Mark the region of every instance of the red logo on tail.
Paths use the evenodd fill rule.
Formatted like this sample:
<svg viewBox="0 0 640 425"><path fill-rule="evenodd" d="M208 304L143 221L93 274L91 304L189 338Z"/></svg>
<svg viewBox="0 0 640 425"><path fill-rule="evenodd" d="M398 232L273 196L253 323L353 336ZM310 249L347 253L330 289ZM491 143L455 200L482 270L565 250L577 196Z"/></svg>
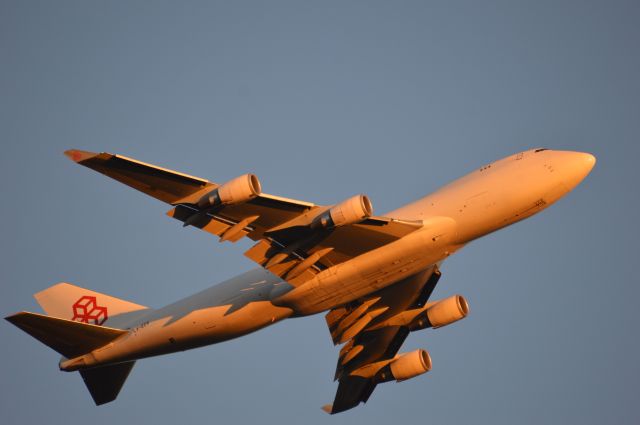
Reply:
<svg viewBox="0 0 640 425"><path fill-rule="evenodd" d="M106 307L97 306L96 297L92 296L83 296L73 304L73 315L72 320L79 322L97 325L102 325L108 318Z"/></svg>

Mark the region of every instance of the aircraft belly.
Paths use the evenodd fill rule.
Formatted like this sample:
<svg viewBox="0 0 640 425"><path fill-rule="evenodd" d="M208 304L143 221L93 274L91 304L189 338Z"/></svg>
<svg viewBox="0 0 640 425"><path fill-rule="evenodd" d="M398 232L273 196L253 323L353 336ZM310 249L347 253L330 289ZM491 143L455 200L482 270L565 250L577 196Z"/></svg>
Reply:
<svg viewBox="0 0 640 425"><path fill-rule="evenodd" d="M238 310L228 314L231 306L218 306L192 312L174 322L170 316L150 322L143 322L132 328L128 334L107 345L96 350L89 354L87 364L89 366L127 361L185 350L229 340L255 331L291 316L293 312L290 308L275 306L268 301L260 301L248 305Z"/></svg>

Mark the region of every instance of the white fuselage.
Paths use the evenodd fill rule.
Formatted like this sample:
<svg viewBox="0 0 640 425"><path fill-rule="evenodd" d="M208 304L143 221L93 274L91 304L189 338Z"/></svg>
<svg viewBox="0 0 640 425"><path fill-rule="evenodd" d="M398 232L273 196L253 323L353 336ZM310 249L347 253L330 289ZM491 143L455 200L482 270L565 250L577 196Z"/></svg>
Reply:
<svg viewBox="0 0 640 425"><path fill-rule="evenodd" d="M131 331L109 344L83 356L85 367L131 360L188 349L219 342L247 334L288 317L315 314L357 299L379 290L442 261L472 240L533 215L555 202L579 184L595 164L595 157L586 153L548 150L532 150L508 157L487 165L445 186L433 193L386 215L392 218L423 221L422 228L396 241L318 273L315 278L295 288L264 269L255 269L163 308L149 311L133 323L118 323L118 317L110 318L107 326L125 327Z"/></svg>

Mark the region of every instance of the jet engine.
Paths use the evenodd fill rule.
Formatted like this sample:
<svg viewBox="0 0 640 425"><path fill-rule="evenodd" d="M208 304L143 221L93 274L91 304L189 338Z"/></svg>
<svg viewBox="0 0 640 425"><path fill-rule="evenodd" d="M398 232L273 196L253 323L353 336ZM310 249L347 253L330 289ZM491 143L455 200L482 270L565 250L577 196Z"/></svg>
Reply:
<svg viewBox="0 0 640 425"><path fill-rule="evenodd" d="M425 313L417 317L409 326L410 331L418 330L430 327L437 328L442 327L455 322L464 318L468 315L469 309L466 299L460 295L454 295L435 303L435 304L426 309Z"/></svg>
<svg viewBox="0 0 640 425"><path fill-rule="evenodd" d="M371 202L366 195L361 194L352 197L332 207L327 211L321 214L314 222L313 227L332 228L357 223L362 221L369 217L373 214L373 210Z"/></svg>
<svg viewBox="0 0 640 425"><path fill-rule="evenodd" d="M432 366L431 358L426 350L422 349L419 349L411 352L402 354L391 362L388 366L382 368L378 374L378 378L379 382L385 382L393 380L402 381L421 375L431 370Z"/></svg>
<svg viewBox="0 0 640 425"><path fill-rule="evenodd" d="M257 177L253 174L245 174L229 181L221 185L198 200L197 205L200 209L204 209L222 205L239 204L250 200L261 194L261 185Z"/></svg>

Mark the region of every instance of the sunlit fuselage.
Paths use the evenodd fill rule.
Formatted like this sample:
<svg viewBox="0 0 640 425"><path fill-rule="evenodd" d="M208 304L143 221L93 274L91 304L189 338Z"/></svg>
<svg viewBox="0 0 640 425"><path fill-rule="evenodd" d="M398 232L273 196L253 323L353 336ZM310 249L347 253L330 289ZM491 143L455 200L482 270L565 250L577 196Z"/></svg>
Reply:
<svg viewBox="0 0 640 425"><path fill-rule="evenodd" d="M544 150L539 149L516 154L487 165L445 186L434 193L385 215L398 219L422 221L424 225L422 229L399 240L320 273L315 279L277 299L276 303L290 306L299 314L313 314L350 301L387 286L443 260L469 242L475 239L533 215L555 202L579 184L595 165L595 157L586 153Z"/></svg>

